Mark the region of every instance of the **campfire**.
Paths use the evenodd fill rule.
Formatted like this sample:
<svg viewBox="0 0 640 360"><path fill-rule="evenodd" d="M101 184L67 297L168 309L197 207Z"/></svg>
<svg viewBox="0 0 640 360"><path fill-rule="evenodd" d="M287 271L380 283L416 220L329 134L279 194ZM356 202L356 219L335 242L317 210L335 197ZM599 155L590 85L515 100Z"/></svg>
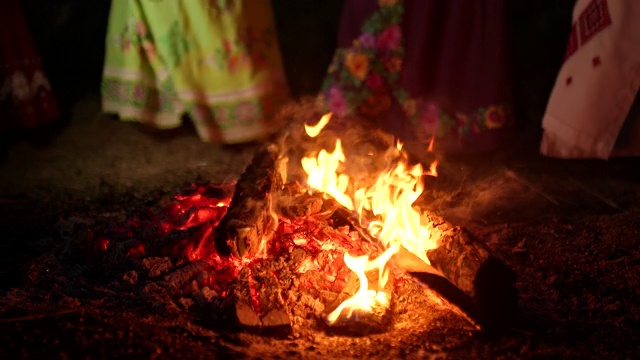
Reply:
<svg viewBox="0 0 640 360"><path fill-rule="evenodd" d="M433 161L425 168L420 162L412 161L400 141L379 131L365 130L358 123L332 122L331 114L325 114L319 121L290 129L273 142L264 145L239 179L230 185L194 185L191 191L176 196L145 220L133 220L120 230L122 234L97 237L92 251L98 256L121 257L140 261L149 279L162 279L163 286L171 289L183 307L214 323L233 324L244 330L290 334L303 326L330 333L360 335L385 332L394 327L396 295L405 287L418 285L427 296L435 296L477 329L494 329L503 325L516 309L517 297L514 287L515 274L463 229L455 226L418 205L424 186L425 177L437 177L437 162ZM128 233L145 228L156 229L146 233L155 238L147 243L126 239ZM138 271L125 271L122 281L134 284L140 281ZM156 291L152 282L144 291Z"/></svg>

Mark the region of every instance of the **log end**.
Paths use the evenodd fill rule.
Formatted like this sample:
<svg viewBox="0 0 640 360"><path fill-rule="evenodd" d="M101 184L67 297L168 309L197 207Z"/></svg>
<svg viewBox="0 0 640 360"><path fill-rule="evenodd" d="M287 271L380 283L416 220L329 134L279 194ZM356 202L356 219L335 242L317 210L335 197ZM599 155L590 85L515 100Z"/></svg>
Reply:
<svg viewBox="0 0 640 360"><path fill-rule="evenodd" d="M237 324L243 327L258 327L261 325L261 321L259 317L252 308L248 305L242 302L237 302L235 305L235 315Z"/></svg>
<svg viewBox="0 0 640 360"><path fill-rule="evenodd" d="M510 327L519 312L518 293L515 284L517 275L514 270L510 268L495 255L482 243L474 239L468 232L461 228L454 228L443 240L442 244L438 248L428 251L427 255L432 265L457 287L466 294L473 304L473 308L466 311L472 314L474 319L485 331L494 332Z"/></svg>

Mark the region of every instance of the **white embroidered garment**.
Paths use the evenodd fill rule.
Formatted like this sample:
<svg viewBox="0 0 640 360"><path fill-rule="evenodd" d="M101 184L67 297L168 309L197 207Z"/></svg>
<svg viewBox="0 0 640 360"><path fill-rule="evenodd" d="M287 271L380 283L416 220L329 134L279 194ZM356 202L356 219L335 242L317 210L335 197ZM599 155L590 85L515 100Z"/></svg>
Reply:
<svg viewBox="0 0 640 360"><path fill-rule="evenodd" d="M542 124L544 133L540 149L542 155L559 158L594 158L607 159L612 156L621 155L640 155L640 143L635 143L631 152L612 152L640 87L640 1L578 0L573 10L573 23L565 57L565 61L559 72L546 109ZM625 132L640 128L631 124L625 124ZM631 117L626 121L640 122L640 116Z"/></svg>

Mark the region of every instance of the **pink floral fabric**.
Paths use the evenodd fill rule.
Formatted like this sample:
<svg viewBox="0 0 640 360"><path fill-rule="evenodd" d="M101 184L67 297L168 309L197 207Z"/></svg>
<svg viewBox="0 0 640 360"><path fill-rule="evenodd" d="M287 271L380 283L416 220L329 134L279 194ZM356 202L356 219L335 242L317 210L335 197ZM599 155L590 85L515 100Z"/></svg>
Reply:
<svg viewBox="0 0 640 360"><path fill-rule="evenodd" d="M341 32L343 42L336 51L321 90L320 101L327 109L340 116L355 114L383 121L396 121L400 117L404 117L412 133L423 141L430 141L432 137L459 139L491 130L505 129L513 123L507 100L498 98L476 105L462 106L449 91L421 91L419 86L408 86L422 81L429 84L430 79L420 74L450 71L452 69L423 69L429 66L429 61L416 61L414 54L420 51L434 58L440 56L437 49L430 49L427 42L422 42L414 35L408 44L407 33L420 31L409 28L411 22L422 14L405 12L407 6L428 5L437 9L438 5L428 0L423 2L395 0L355 0L347 2ZM370 11L357 30L351 29L358 13ZM448 10L441 15L435 14L420 21L427 21L452 13ZM461 46L465 46L463 39L457 39ZM487 89L501 85L487 84ZM460 98L473 96L460 94ZM405 64L409 58L412 64ZM347 43L348 36L353 39Z"/></svg>

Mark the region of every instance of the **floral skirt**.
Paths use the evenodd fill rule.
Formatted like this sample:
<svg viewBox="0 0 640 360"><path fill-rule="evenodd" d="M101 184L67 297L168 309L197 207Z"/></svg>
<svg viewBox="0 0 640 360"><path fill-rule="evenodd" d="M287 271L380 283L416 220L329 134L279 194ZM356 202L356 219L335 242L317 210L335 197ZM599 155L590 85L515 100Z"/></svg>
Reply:
<svg viewBox="0 0 640 360"><path fill-rule="evenodd" d="M42 68L40 57L35 48L19 1L14 0L0 1L0 134L20 128L25 129L30 129L49 122L59 117L59 109L52 93L50 84Z"/></svg>
<svg viewBox="0 0 640 360"><path fill-rule="evenodd" d="M140 122L161 129L180 127L183 114L189 116L202 140L226 143L239 143L260 138L278 130L281 124L274 115L278 107L288 100L289 92L283 70L269 0L217 1L202 0L186 1L132 1L112 1L106 44L106 56L103 74L102 89L103 112L118 114L121 120Z"/></svg>
<svg viewBox="0 0 640 360"><path fill-rule="evenodd" d="M511 108L511 87L507 60L506 5L504 0L461 1L409 0L347 0L344 7L337 49L328 71L319 100L328 109L339 115L355 114L371 118L382 128L405 138L428 143L434 138L436 147L470 147L476 137L491 138L512 125ZM496 141L486 141L481 147L492 147Z"/></svg>

